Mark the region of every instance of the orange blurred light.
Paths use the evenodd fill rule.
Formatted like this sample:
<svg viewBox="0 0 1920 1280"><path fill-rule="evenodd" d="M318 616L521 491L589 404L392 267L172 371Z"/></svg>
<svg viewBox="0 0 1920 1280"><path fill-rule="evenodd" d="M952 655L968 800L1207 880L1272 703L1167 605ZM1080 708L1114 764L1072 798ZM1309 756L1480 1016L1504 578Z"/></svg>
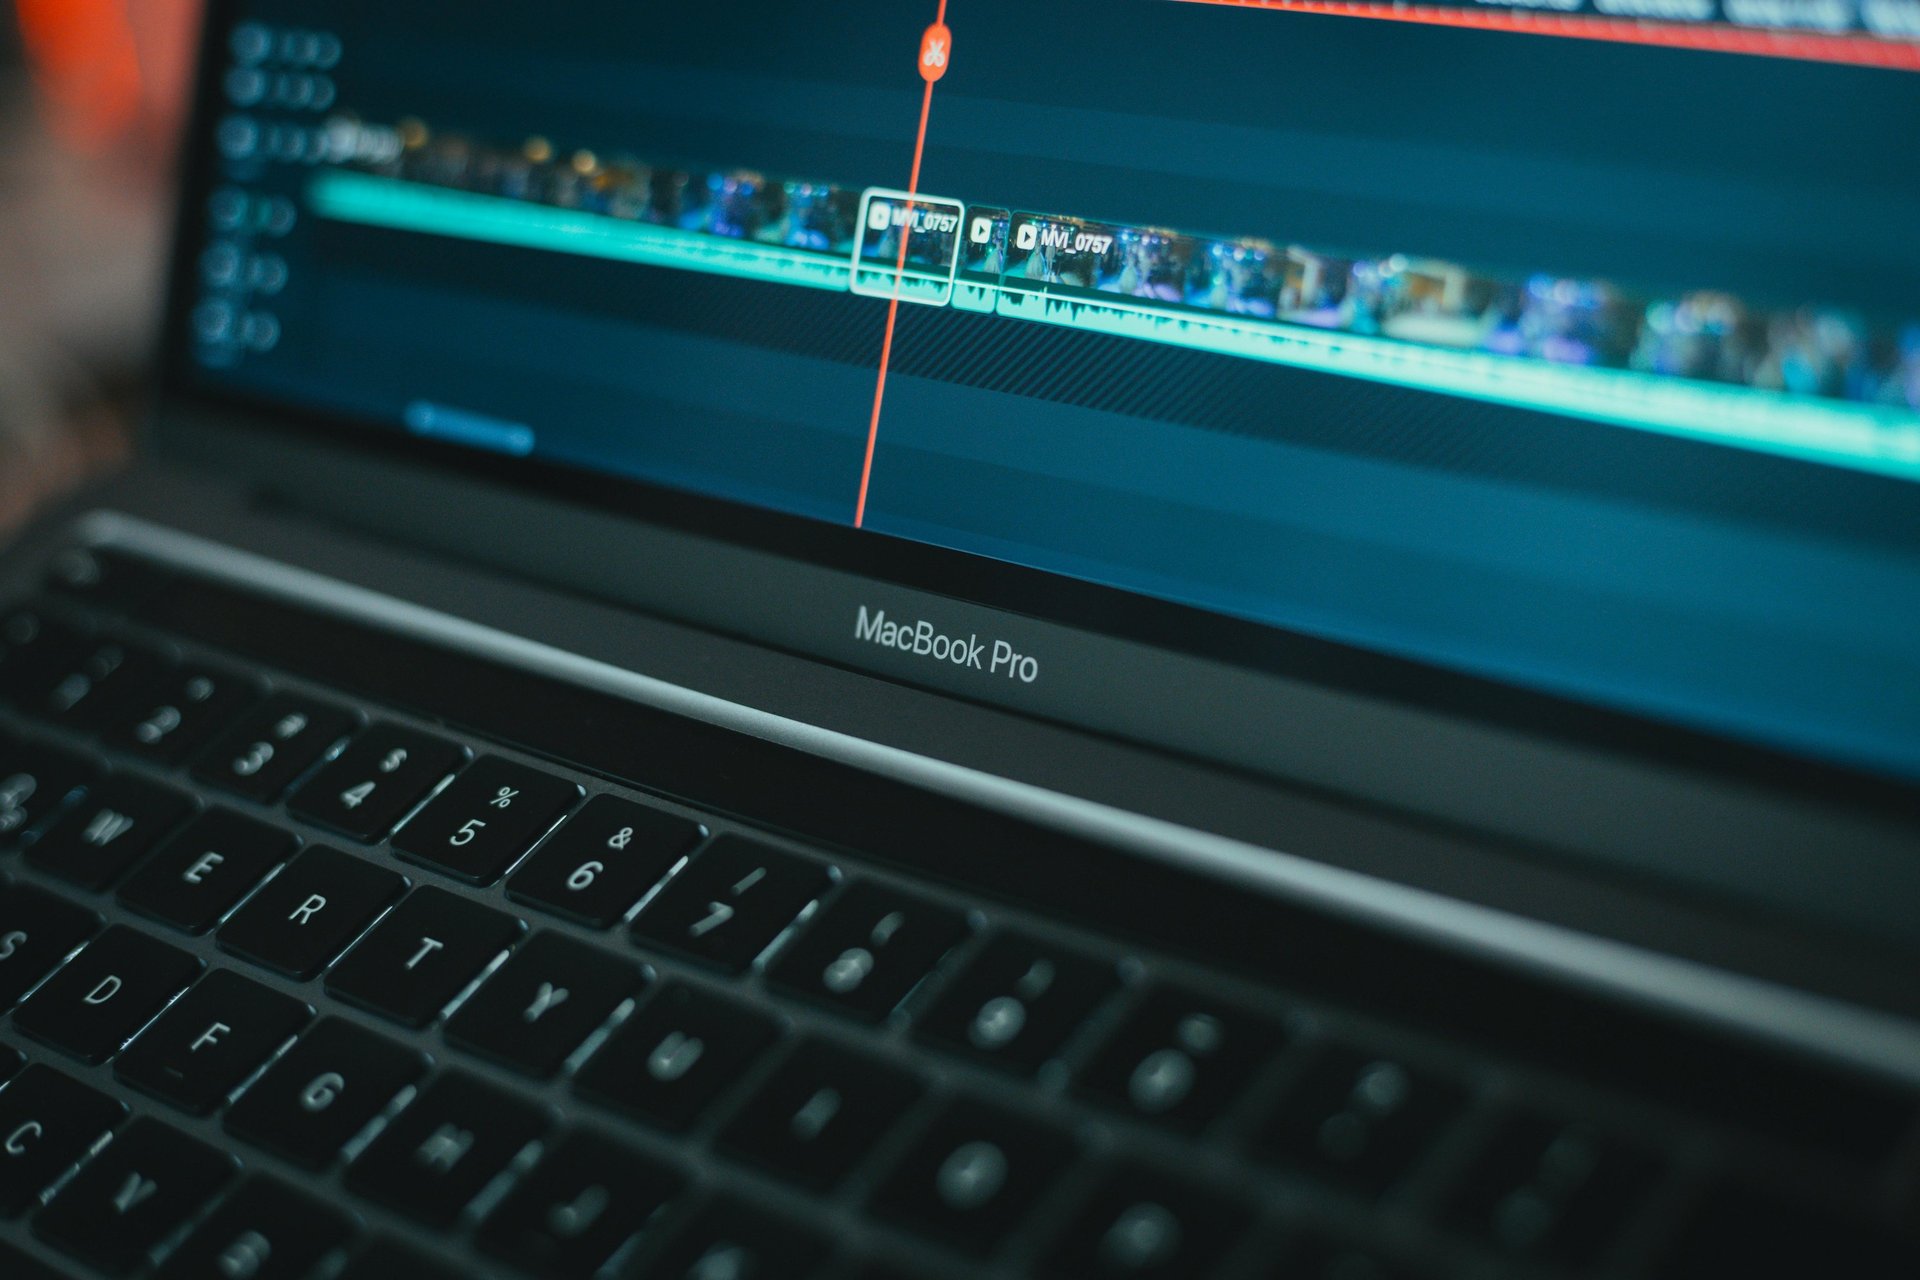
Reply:
<svg viewBox="0 0 1920 1280"><path fill-rule="evenodd" d="M89 151L105 149L138 127L146 104L142 67L127 0L15 0L23 39L38 89L49 109L49 126L64 143Z"/></svg>

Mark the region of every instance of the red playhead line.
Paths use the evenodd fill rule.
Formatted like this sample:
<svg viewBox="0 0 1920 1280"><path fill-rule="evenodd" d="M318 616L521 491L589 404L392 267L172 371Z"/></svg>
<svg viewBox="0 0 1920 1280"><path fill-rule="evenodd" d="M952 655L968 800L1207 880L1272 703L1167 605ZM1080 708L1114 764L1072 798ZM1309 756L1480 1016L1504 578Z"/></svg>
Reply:
<svg viewBox="0 0 1920 1280"><path fill-rule="evenodd" d="M951 34L945 23L948 0L939 0L936 19L923 35L917 64L924 86L908 186L908 210L913 209L912 196L917 196L935 82L944 76L951 54ZM908 246L907 232L902 231L894 285L888 309L853 520L856 529L863 525L895 331Z"/></svg>
<svg viewBox="0 0 1920 1280"><path fill-rule="evenodd" d="M1763 30L1720 24L1692 24L1587 15L1337 0L1181 0L1186 3L1359 18L1448 27L1646 45L1702 51L1762 56L1920 72L1920 44L1878 38L1870 35Z"/></svg>

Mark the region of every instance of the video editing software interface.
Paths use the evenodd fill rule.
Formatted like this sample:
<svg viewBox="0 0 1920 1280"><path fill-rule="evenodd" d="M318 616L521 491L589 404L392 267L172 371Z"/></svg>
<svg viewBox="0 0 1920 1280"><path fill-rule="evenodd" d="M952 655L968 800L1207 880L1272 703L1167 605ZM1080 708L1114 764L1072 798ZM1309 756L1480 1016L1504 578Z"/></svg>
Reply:
<svg viewBox="0 0 1920 1280"><path fill-rule="evenodd" d="M479 452L632 479L635 515L662 486L968 552L1907 776L1920 775L1920 57L1920 0L883 0L750 4L572 0L565 4L260 1L220 6L204 184L192 193L185 377L199 391L306 408Z"/></svg>

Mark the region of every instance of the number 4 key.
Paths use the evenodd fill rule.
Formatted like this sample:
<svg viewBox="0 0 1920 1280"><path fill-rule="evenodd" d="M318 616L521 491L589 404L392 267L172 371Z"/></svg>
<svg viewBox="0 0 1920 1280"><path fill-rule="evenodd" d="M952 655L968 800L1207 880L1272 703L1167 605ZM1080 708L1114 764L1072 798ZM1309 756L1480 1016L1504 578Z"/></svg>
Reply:
<svg viewBox="0 0 1920 1280"><path fill-rule="evenodd" d="M296 815L328 829L367 843L379 839L427 794L465 761L465 751L452 744L396 725L375 724L314 775L293 797L289 806Z"/></svg>

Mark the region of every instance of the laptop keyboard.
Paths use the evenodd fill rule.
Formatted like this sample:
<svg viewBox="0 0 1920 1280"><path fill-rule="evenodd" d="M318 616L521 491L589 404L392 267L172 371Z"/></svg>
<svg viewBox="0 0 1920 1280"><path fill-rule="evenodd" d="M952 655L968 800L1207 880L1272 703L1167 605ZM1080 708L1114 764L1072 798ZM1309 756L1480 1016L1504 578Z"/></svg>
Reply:
<svg viewBox="0 0 1920 1280"><path fill-rule="evenodd" d="M0 1009L0 1274L196 1277L641 1276L680 1280L1013 1276L1355 1280L1495 1276L1917 1275L1913 1096L1862 1080L1860 1133L1795 1132L1790 1095L1749 1126L1640 1095L1630 1071L1564 1076L1150 947L712 811L349 694L143 623L119 607L153 566L92 554L65 557L42 596L0 614ZM741 778L738 812L753 813L753 779Z"/></svg>

